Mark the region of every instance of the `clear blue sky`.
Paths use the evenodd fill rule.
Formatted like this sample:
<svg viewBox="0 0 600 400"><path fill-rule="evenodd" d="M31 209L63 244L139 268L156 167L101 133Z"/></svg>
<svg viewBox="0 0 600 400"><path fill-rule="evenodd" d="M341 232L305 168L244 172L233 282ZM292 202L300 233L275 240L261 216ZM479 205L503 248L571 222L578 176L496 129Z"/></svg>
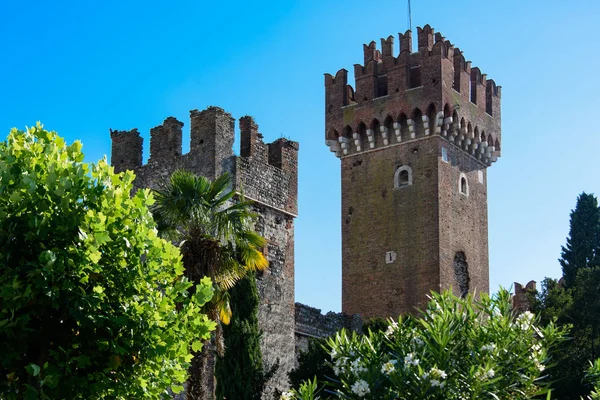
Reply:
<svg viewBox="0 0 600 400"><path fill-rule="evenodd" d="M406 1L324 0L229 2L185 1L106 1L99 2L77 1L3 1L0 6L0 130L4 137L11 127L29 127L39 120L71 141L81 139L88 162L110 155L109 129L140 129L148 146L149 129L173 115L188 125L189 110L215 105L230 111L236 119L247 114L254 115L267 142L283 135L300 142L300 213L296 227L296 300L325 310L340 310L341 289L340 206L339 162L324 145L324 75L362 62L362 43L394 35L408 28ZM599 173L600 127L600 48L597 25L600 20L600 2L578 0L426 1L412 0L413 26L429 24L463 51L467 59L502 86L502 158L488 170L489 238L491 289L561 274L557 259L568 232L569 214L580 191L600 193Z"/></svg>

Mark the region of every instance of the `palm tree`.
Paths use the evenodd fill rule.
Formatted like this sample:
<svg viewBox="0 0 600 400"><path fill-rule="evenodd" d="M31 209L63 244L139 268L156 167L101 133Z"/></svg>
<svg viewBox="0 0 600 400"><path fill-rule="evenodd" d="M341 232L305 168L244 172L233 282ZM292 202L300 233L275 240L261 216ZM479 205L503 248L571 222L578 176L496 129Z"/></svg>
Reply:
<svg viewBox="0 0 600 400"><path fill-rule="evenodd" d="M253 231L254 214L250 212L251 203L244 200L243 196L234 200L235 192L229 189L230 179L228 173L213 181L184 170L177 170L171 176L169 180L154 192L155 202L151 209L157 224L160 235L179 244L185 269L184 275L194 282L198 282L205 276L211 277L215 288L215 295L205 310L213 320L217 322L216 345L218 353L223 354L221 323L229 324L231 313L228 298L228 291L250 271L264 270L269 264L260 250L266 243L265 239ZM214 357L207 341L200 352L194 353L187 384L186 395L187 399L209 399L214 397Z"/></svg>

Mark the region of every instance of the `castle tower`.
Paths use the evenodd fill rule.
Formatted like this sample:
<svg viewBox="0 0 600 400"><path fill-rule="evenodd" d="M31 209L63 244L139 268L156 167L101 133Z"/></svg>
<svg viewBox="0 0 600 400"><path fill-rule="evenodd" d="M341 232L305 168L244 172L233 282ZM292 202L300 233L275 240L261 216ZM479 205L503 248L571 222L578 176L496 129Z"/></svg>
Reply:
<svg viewBox="0 0 600 400"><path fill-rule="evenodd" d="M235 156L232 147L234 140L234 120L229 113L218 107L210 107L202 111L194 110L190 111L190 152L182 155L182 122L170 116L160 125L150 130L150 156L147 164L142 164L143 140L136 129L129 131L111 131L112 147L111 162L117 172L132 170L136 173L135 188L153 188L166 181L175 170L181 168L214 179L227 171L231 176L234 190L244 194L245 198L253 201L253 212L257 214L255 230L268 241L263 251L269 263L269 268L256 279L261 301L259 307L259 324L262 331L261 347L265 368L279 364L272 378L267 383L262 398L272 398L274 390L284 391L289 388L287 373L295 366L295 339L294 335L295 315L294 290L294 220L297 215L297 183L298 143L282 138L268 144L264 144L253 117L245 116L240 119L240 131L241 147L240 156Z"/></svg>
<svg viewBox="0 0 600 400"><path fill-rule="evenodd" d="M364 318L396 316L426 306L428 292L450 289L457 295L489 291L487 192L486 170L500 155L501 132L500 115L500 87L465 60L462 52L430 27L417 28L419 50L412 52L412 31L400 35L400 55L394 56L394 38L381 39L381 51L377 50L375 41L364 47L364 64L354 65L355 89L347 84L347 72L344 68L334 75L325 74L326 100L326 143L341 161L342 197L342 311L349 314L360 313Z"/></svg>

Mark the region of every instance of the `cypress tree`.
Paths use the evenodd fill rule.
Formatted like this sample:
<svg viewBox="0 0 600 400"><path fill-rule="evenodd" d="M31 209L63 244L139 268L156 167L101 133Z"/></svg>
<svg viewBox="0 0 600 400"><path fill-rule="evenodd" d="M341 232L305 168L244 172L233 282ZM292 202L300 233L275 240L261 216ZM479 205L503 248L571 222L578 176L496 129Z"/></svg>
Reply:
<svg viewBox="0 0 600 400"><path fill-rule="evenodd" d="M587 368L590 362L600 355L600 298L598 294L600 290L600 211L596 197L591 194L582 193L578 196L576 206L570 215L570 229L566 245L562 247L560 262L563 270L564 286L549 278L544 280L541 291L537 296L537 300L534 304L534 311L540 314L544 322L555 320L558 325L571 325L570 340L561 343L552 355L555 365L548 370L553 384L553 397L568 400L577 400L589 393L590 387L583 380Z"/></svg>
<svg viewBox="0 0 600 400"><path fill-rule="evenodd" d="M559 261L562 267L566 286L571 287L574 283L578 270L590 267L600 266L600 211L596 197L592 194L586 194L585 192L578 196L575 209L571 211L570 218L570 230L566 245L562 247L561 257Z"/></svg>
<svg viewBox="0 0 600 400"><path fill-rule="evenodd" d="M225 356L217 359L215 371L217 382L216 394L218 399L255 400L260 400L265 383L271 377L272 371L266 374L263 368L262 357L260 346L261 333L258 324L258 312L259 298L256 283L256 279L253 273L249 274L230 290L230 300L233 316L230 324L223 326L223 330L225 345Z"/></svg>

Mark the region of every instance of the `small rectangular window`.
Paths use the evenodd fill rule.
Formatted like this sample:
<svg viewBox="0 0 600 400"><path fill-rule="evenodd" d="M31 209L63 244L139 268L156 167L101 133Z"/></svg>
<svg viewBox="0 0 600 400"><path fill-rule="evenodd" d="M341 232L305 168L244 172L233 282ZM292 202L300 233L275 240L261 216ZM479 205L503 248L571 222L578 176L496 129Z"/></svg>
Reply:
<svg viewBox="0 0 600 400"><path fill-rule="evenodd" d="M386 253L386 263L391 264L389 263L393 263L396 259L396 253L393 251L389 251L387 252Z"/></svg>
<svg viewBox="0 0 600 400"><path fill-rule="evenodd" d="M442 147L442 161L446 162L447 163L449 162L449 158L447 148L443 147Z"/></svg>
<svg viewBox="0 0 600 400"><path fill-rule="evenodd" d="M386 96L388 93L388 84L387 75L382 75L384 76L379 76L377 79L377 97Z"/></svg>
<svg viewBox="0 0 600 400"><path fill-rule="evenodd" d="M414 66L410 67L409 72L409 88L414 88L419 87L422 85L421 80L421 68L419 64L418 66Z"/></svg>

